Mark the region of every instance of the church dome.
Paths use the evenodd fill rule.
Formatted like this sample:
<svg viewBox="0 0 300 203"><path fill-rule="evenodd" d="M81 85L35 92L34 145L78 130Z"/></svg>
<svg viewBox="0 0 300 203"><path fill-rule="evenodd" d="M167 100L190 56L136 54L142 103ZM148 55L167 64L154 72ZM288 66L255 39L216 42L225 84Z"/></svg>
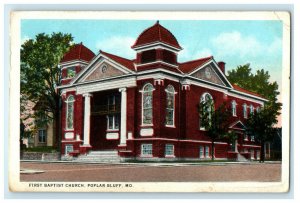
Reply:
<svg viewBox="0 0 300 203"><path fill-rule="evenodd" d="M138 47L155 43L160 42L164 43L168 45L178 49L182 49L174 35L167 29L160 25L158 20L153 26L148 28L141 33L132 47L133 49Z"/></svg>

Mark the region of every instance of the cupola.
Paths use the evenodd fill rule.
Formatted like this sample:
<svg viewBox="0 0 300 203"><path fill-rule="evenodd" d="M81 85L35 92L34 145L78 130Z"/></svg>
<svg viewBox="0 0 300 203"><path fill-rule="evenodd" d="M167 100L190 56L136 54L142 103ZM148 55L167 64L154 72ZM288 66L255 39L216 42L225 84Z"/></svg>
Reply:
<svg viewBox="0 0 300 203"><path fill-rule="evenodd" d="M137 39L132 47L137 53L136 60L138 70L142 70L146 66L150 66L155 67L155 65L164 66L168 66L176 68L178 64L177 61L177 56L178 52L182 49L174 35L170 31L164 27L157 21L154 25L148 28L141 33Z"/></svg>

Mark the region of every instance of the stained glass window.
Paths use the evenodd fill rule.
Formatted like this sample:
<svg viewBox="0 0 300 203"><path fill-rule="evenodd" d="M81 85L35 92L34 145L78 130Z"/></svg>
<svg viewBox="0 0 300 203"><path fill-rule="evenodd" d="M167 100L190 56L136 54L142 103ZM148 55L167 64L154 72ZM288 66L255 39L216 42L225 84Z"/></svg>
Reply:
<svg viewBox="0 0 300 203"><path fill-rule="evenodd" d="M142 101L143 115L143 124L152 124L153 110L152 104L153 102L153 91L154 89L152 85L153 84L146 84L143 89L143 97Z"/></svg>
<svg viewBox="0 0 300 203"><path fill-rule="evenodd" d="M205 107L205 109L202 109L202 115L200 113L200 117L201 116L205 115L204 114L204 113L208 113L208 119L211 120L211 116L214 109L214 102L212 96L208 93L204 93L201 97L201 98L200 102L204 105L203 108ZM203 129L204 129L204 127L201 122L201 117L200 118L200 128Z"/></svg>
<svg viewBox="0 0 300 203"><path fill-rule="evenodd" d="M247 116L247 104L243 104L243 114L244 118L247 118L248 114Z"/></svg>
<svg viewBox="0 0 300 203"><path fill-rule="evenodd" d="M67 112L66 119L66 125L67 129L73 129L74 108L74 100L75 102L74 96L69 96L67 100L67 109L66 114Z"/></svg>
<svg viewBox="0 0 300 203"><path fill-rule="evenodd" d="M232 101L232 116L236 116L236 104L237 106L236 102L237 101Z"/></svg>
<svg viewBox="0 0 300 203"><path fill-rule="evenodd" d="M174 108L175 92L174 87L172 85L168 85L165 91L166 91L167 96L166 101L167 102L166 107L166 125L169 125L174 126Z"/></svg>

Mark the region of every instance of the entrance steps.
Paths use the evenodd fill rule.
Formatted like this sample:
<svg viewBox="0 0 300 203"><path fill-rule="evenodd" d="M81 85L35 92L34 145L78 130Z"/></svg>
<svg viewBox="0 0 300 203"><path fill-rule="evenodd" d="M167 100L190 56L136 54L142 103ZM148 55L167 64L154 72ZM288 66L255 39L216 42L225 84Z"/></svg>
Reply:
<svg viewBox="0 0 300 203"><path fill-rule="evenodd" d="M118 155L118 151L112 150L108 151L91 151L87 154L85 155L79 155L77 159L74 161L79 162L84 162L101 163L117 163L121 161L120 157Z"/></svg>
<svg viewBox="0 0 300 203"><path fill-rule="evenodd" d="M244 157L244 156L239 153L237 155L237 161L242 162L249 162L249 160Z"/></svg>

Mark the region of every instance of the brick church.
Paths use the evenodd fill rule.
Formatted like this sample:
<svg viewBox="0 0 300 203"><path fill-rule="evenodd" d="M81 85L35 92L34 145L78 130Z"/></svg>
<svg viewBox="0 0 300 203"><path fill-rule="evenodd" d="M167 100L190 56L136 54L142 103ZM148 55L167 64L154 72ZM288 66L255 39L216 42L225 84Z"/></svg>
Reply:
<svg viewBox="0 0 300 203"><path fill-rule="evenodd" d="M266 100L261 96L230 83L225 75L225 62L216 62L213 56L180 63L176 59L182 48L173 34L157 21L154 25L146 29L140 34L131 48L136 51L136 59L127 59L114 54L101 51L96 55L81 43L74 46L64 56L60 64L62 75L61 85L58 87L62 100L61 126L62 132L61 137L62 157L70 157L74 159L86 156L94 151L113 152L122 160L130 159L141 160L201 160L210 159L212 154L211 141L201 123L199 112L199 103L210 100L216 108L225 102L231 110L230 129L238 134L238 139L231 143L225 140L218 140L215 144L214 159L236 159L240 157L247 159L260 159L260 145L254 141L254 137L248 137L245 133L245 121L249 114L259 110Z"/></svg>

